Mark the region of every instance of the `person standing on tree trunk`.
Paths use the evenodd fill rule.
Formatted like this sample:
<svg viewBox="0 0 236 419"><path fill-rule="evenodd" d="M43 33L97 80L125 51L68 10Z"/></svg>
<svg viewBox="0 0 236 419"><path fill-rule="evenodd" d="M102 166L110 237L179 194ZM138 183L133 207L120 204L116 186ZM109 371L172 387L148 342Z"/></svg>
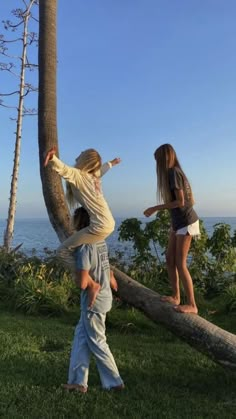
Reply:
<svg viewBox="0 0 236 419"><path fill-rule="evenodd" d="M171 217L171 226L168 245L166 253L166 261L169 279L172 287L172 296L163 296L161 301L173 303L176 311L182 313L193 313L197 315L198 311L195 299L192 279L187 266L187 258L191 243L192 237L199 236L200 232L199 227L199 220L198 216L193 208L194 202L193 195L190 184L185 174L182 169L174 149L170 144L164 144L155 150L154 157L156 162L157 182L160 201L164 203L148 208L144 211L144 215L148 217L159 211L169 209ZM181 279L187 298L187 305L180 305L180 292L179 279Z"/></svg>
<svg viewBox="0 0 236 419"><path fill-rule="evenodd" d="M90 220L90 224L81 230L74 233L67 239L63 242L57 250L57 254L70 269L75 273L75 263L74 250L79 246L83 244L92 244L105 239L114 231L115 222L109 207L103 195L101 184L101 177L112 167L120 163L120 158L116 158L102 165L102 158L97 151L93 149L88 149L82 152L76 159L75 167L70 167L63 163L60 159L56 157L56 147L54 147L47 152L44 163L45 168L49 164L57 173L67 181L66 185L67 191L67 199L70 207L74 207L79 204L83 206L88 212ZM92 307L100 288L99 283L88 279L88 284L89 306Z"/></svg>

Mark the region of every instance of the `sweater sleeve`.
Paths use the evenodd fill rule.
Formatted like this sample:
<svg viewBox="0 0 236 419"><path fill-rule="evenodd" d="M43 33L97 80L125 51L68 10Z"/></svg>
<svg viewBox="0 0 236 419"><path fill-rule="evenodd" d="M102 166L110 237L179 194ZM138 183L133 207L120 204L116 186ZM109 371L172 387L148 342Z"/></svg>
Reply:
<svg viewBox="0 0 236 419"><path fill-rule="evenodd" d="M103 164L100 170L100 175L101 177L109 171L112 167L112 166L111 162L107 162Z"/></svg>
<svg viewBox="0 0 236 419"><path fill-rule="evenodd" d="M65 164L58 158L54 155L53 155L52 159L49 161L53 170L54 170L62 177L67 181L77 187L78 189L81 183L81 174L79 169L69 166Z"/></svg>

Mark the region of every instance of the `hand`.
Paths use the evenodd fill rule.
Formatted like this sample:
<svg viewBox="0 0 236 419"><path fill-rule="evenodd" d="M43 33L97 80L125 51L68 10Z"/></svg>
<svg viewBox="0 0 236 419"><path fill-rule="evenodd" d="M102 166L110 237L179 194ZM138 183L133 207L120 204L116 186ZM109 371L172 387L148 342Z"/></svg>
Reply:
<svg viewBox="0 0 236 419"><path fill-rule="evenodd" d="M113 271L110 271L110 286L113 290L117 292L118 289L118 285L113 273Z"/></svg>
<svg viewBox="0 0 236 419"><path fill-rule="evenodd" d="M54 155L56 154L56 148L55 146L53 147L47 152L44 162L44 167L46 167L50 159L51 160L53 156Z"/></svg>
<svg viewBox="0 0 236 419"><path fill-rule="evenodd" d="M121 159L119 158L115 158L109 162L113 165L111 166L114 166L120 163L121 161Z"/></svg>
<svg viewBox="0 0 236 419"><path fill-rule="evenodd" d="M154 214L157 210L155 206L154 207L150 207L145 210L144 213L145 216L148 217Z"/></svg>

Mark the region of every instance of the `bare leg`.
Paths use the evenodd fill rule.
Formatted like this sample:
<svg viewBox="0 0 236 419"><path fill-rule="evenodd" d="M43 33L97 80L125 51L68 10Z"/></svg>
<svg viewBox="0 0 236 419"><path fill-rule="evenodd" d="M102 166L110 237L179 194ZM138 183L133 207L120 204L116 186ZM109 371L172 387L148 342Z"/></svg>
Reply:
<svg viewBox="0 0 236 419"><path fill-rule="evenodd" d="M192 313L197 314L198 310L196 304L194 294L193 284L192 279L187 266L187 258L191 243L192 237L189 235L176 235L176 263L179 275L183 284L183 285L187 299L187 305L180 305L174 309L181 313Z"/></svg>
<svg viewBox="0 0 236 419"><path fill-rule="evenodd" d="M179 278L175 260L176 256L176 236L175 234L172 230L170 233L168 245L166 253L166 262L168 274L172 289L172 295L170 296L165 296L161 297L161 301L165 302L169 302L173 304L178 305L180 302L180 297Z"/></svg>

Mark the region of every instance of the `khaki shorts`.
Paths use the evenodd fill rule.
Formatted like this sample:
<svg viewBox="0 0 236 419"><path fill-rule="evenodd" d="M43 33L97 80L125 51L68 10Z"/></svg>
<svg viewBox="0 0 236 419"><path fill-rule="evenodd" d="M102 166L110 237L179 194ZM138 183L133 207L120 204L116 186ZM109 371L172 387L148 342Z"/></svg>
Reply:
<svg viewBox="0 0 236 419"><path fill-rule="evenodd" d="M191 224L176 231L176 235L187 235L187 234L191 236L198 236L200 235L199 220L197 220L197 221L192 224Z"/></svg>

